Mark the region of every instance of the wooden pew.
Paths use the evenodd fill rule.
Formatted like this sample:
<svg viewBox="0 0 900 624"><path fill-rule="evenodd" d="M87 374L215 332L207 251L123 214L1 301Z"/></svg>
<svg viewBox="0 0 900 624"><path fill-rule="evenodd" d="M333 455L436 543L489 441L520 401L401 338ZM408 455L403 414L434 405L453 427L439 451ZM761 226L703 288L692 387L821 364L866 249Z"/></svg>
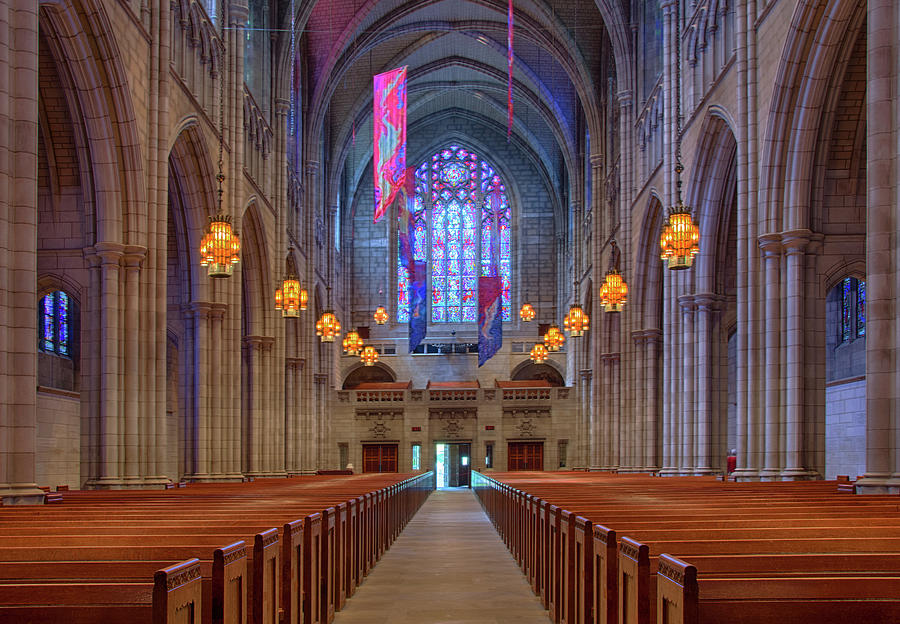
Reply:
<svg viewBox="0 0 900 624"><path fill-rule="evenodd" d="M31 624L56 624L63 622L70 624L106 624L110 622L126 622L140 624L201 624L202 598L200 567L199 560L192 559L154 572L152 583L129 582L113 583L82 583L50 582L37 584L15 583L3 585L0 595L0 622L27 622Z"/></svg>
<svg viewBox="0 0 900 624"><path fill-rule="evenodd" d="M301 531L289 530L295 539L283 547L279 545L277 531L272 529L257 537L257 550L265 556L246 571L246 582L242 579L240 585L252 592L241 608L231 611L255 616L256 621L277 621L281 614L276 608L295 615L284 621L300 621L300 609L283 606L288 604L303 605L308 600L314 602L314 615L307 616L303 621L319 622L324 608L325 622L333 618L337 595L335 588L342 587L346 598L347 588L353 585L347 578L354 567L361 568L365 555L360 553L358 566L352 562L354 555L351 536L356 531L361 537L368 531L380 531L387 541L391 540L423 501L432 487L428 476L424 475L392 485L390 497L384 499L392 508L382 515L382 526L367 526L365 513L351 514L352 504L335 501L334 493L319 498L337 503L339 511L331 517L328 539L323 543L316 530ZM161 504L158 494L128 492L138 504L139 511L122 510L118 495L97 492L84 496L74 492L74 500L90 499L90 512L80 513L79 503L67 510L79 518L87 518L87 522L103 521L110 515L115 515L118 522L131 522L131 517L147 523L146 516L157 517L175 513L186 520L176 520L174 526L155 525L144 531L141 527L105 526L88 540L89 532L79 531L77 524L70 523L56 524L49 541L58 543L38 548L27 555L14 546L2 545L4 537L0 536L0 560L0 567L18 559L22 564L41 566L63 557L84 561L90 568L95 559L104 558L121 575L123 565L138 564L146 557L168 559L185 549L209 547L215 533L199 531L197 523L209 521L213 532L222 513L214 506L204 510L192 503L188 508L182 501L174 505ZM298 539L306 540L308 536L317 540L317 546L308 550L310 557L303 557L303 565L296 564L305 549L297 550ZM160 545L149 545L146 539L137 544L133 543L136 536L146 538L147 532L163 537L164 546L158 539L150 540ZM224 524L247 530L246 515L238 511L240 521L225 520ZM22 521L25 526L52 516L38 512L35 517ZM188 523L183 527L188 535L168 535L182 521ZM216 492L228 496L237 491L232 486ZM357 486L349 489L360 501L364 500ZM296 576L297 580L278 589L282 581ZM313 585L315 590L301 595L301 587ZM101 540L110 546L94 547L93 540ZM3 533L12 539L17 532L3 529ZM332 606L318 600L324 592ZM303 575L304 568L316 570L314 574ZM198 490L217 490L213 487L196 486ZM207 582L207 594L212 594L212 582ZM316 525L317 513L307 518ZM256 588L264 592L255 600ZM285 549L293 555L280 557ZM99 576L97 567L91 567L94 575ZM255 573L261 564L264 573ZM108 500L110 511L103 511ZM223 588L219 593L224 597L227 592ZM231 505L227 503L220 507L228 509ZM274 569L278 574L265 573ZM354 528L352 518L358 518ZM348 497L337 495L346 501Z"/></svg>
<svg viewBox="0 0 900 624"><path fill-rule="evenodd" d="M760 576L716 578L708 577L698 578L696 567L677 558L660 554L656 608L662 621L673 624L699 624L717 622L734 622L738 624L763 621L816 622L823 624L841 624L854 621L873 622L896 622L900 617L900 576L895 572L890 576L828 576L774 577Z"/></svg>
<svg viewBox="0 0 900 624"><path fill-rule="evenodd" d="M619 488L599 510L612 516L599 516L621 524L655 549L664 545L658 540L667 539L674 546L705 557L737 547L738 568L725 573L739 578L742 573L739 566L754 568L773 557L772 548L800 553L823 548L867 552L898 551L896 503L886 506L877 501L854 501L854 509L840 508L838 499L825 495L825 484L773 484L731 485L727 496L738 496L737 514L734 501L708 504L709 483L701 483L696 493L671 488L669 497L654 493L661 500L656 504L623 504L634 484L638 484L642 499L653 498L646 493L647 478L624 479L629 487ZM623 541L625 553L601 558L604 551L614 553L615 535L613 531L611 543L594 541L594 572L606 573L610 579L623 578L624 592L633 596L650 594L657 580L650 568L657 563L649 548L633 539ZM568 552L570 541L555 543L545 558L537 548L532 555L527 554L523 570L550 567L553 587L540 589L542 597L549 596L555 600L551 615L557 621L567 621L566 607L558 608L556 603L577 605L586 599L576 570L572 576L553 570L564 570L562 559L568 559L577 568L582 557L576 552ZM527 503L520 503L511 493L515 487L485 479L489 484L478 483L476 491L500 531L509 531L508 518L516 516L509 505L527 509ZM583 610L586 621L616 621L616 601L603 600L601 575L595 574L593 605ZM595 501L599 498L584 490L585 479L568 495L555 483L552 490L554 499L568 509L579 509L579 500ZM656 604L635 598L631 601L623 600L624 618L636 617L638 621L651 621ZM541 526L539 513L536 519L528 519L532 531L547 533ZM609 575L610 561L626 570ZM576 544L586 524L575 523ZM881 514L877 522L868 522L870 512ZM842 577L853 578L853 570L841 570ZM666 512L662 521L657 519L664 503ZM806 575L821 578L823 574L812 570ZM540 481L542 476L528 475L528 480ZM581 608L576 606L574 616L577 622ZM740 515L746 502L748 516ZM811 581L813 587L822 587L822 582ZM543 491L539 488L530 495L535 497ZM775 565L784 565L782 560L772 560ZM707 559L708 566L718 560Z"/></svg>

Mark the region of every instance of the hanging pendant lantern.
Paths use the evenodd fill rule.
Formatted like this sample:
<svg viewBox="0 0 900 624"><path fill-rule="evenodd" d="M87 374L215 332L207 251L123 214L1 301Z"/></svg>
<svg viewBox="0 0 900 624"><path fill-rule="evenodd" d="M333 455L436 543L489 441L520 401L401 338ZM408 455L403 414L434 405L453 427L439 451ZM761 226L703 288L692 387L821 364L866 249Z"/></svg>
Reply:
<svg viewBox="0 0 900 624"><path fill-rule="evenodd" d="M670 215L663 227L660 240L661 254L661 259L666 262L669 269L676 270L687 269L692 266L693 257L699 253L699 227L692 221L690 209L680 203L670 211Z"/></svg>
<svg viewBox="0 0 900 624"><path fill-rule="evenodd" d="M693 222L690 209L682 203L682 175L684 168L681 158L682 128L681 123L681 65L682 61L680 21L676 19L676 67L677 73L675 82L676 92L675 102L676 106L675 118L676 124L675 166L676 180L676 200L663 227L660 239L661 257L669 269L676 270L689 269L692 265L693 257L699 253L699 227Z"/></svg>
<svg viewBox="0 0 900 624"><path fill-rule="evenodd" d="M533 363L540 364L545 362L549 356L549 352L547 347L542 343L536 343L533 347L530 352L530 357Z"/></svg>
<svg viewBox="0 0 900 624"><path fill-rule="evenodd" d="M589 317L583 310L579 304L574 303L565 317L563 326L565 331L570 333L572 337L580 337L585 332L589 330L590 321Z"/></svg>
<svg viewBox="0 0 900 624"><path fill-rule="evenodd" d="M366 366L371 366L375 364L378 360L378 354L374 347L370 345L366 345L362 350L360 357L362 363Z"/></svg>
<svg viewBox="0 0 900 624"><path fill-rule="evenodd" d="M600 302L604 307L606 312L621 312L627 300L628 287L618 270L612 269L607 274L604 284L600 287Z"/></svg>
<svg viewBox="0 0 900 624"><path fill-rule="evenodd" d="M234 264L239 263L240 241L238 235L232 228L230 215L219 215L210 218L207 231L201 241L200 252L201 260L200 264L207 267L209 277L229 277L233 274Z"/></svg>
<svg viewBox="0 0 900 624"><path fill-rule="evenodd" d="M536 314L535 310L531 303L526 301L521 307L519 313L520 318L524 322L530 322L535 318Z"/></svg>
<svg viewBox="0 0 900 624"><path fill-rule="evenodd" d="M544 336L544 343L549 351L559 351L565 341L565 336L560 329L558 325L552 324Z"/></svg>
<svg viewBox="0 0 900 624"><path fill-rule="evenodd" d="M333 342L336 336L340 336L341 328L340 324L334 313L330 310L324 312L316 324L316 335L321 337L322 342Z"/></svg>
<svg viewBox="0 0 900 624"><path fill-rule="evenodd" d="M294 318L299 317L299 312L306 309L306 305L308 300L308 295L305 289L300 288L300 283L296 276L289 274L283 279L281 288L275 290L275 308L282 311L282 316Z"/></svg>
<svg viewBox="0 0 900 624"><path fill-rule="evenodd" d="M348 332L344 339L342 344L344 353L351 356L358 355L363 347L363 341L358 332L355 329Z"/></svg>
<svg viewBox="0 0 900 624"><path fill-rule="evenodd" d="M389 315L385 307L381 305L379 305L376 310L373 317L377 325L384 325L389 319Z"/></svg>

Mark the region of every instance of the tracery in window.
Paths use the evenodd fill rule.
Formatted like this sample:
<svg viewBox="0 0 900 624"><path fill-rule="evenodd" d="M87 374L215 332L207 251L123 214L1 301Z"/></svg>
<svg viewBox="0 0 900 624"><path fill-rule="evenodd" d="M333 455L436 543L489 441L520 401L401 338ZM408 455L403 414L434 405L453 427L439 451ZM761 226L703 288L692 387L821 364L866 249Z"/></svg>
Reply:
<svg viewBox="0 0 900 624"><path fill-rule="evenodd" d="M510 208L504 184L493 167L475 153L457 145L451 145L436 153L416 170L413 255L416 261L429 263L431 284L431 322L475 322L477 317L478 277L499 274L502 282L502 312L504 321L510 321L511 245ZM397 262L398 322L409 321L408 275L406 267ZM496 257L492 262L492 243Z"/></svg>
<svg viewBox="0 0 900 624"><path fill-rule="evenodd" d="M39 347L42 351L70 357L70 303L68 295L62 291L55 291L43 297L40 302Z"/></svg>

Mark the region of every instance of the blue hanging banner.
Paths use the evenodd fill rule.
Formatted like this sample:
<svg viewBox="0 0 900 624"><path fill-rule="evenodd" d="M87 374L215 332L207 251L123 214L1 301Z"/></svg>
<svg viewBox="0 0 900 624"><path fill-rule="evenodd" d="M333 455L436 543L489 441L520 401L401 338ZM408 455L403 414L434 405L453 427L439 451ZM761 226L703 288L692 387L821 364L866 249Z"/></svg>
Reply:
<svg viewBox="0 0 900 624"><path fill-rule="evenodd" d="M479 367L499 351L502 345L502 307L501 303L502 281L499 275L479 277L478 290L478 343L479 354L478 363Z"/></svg>

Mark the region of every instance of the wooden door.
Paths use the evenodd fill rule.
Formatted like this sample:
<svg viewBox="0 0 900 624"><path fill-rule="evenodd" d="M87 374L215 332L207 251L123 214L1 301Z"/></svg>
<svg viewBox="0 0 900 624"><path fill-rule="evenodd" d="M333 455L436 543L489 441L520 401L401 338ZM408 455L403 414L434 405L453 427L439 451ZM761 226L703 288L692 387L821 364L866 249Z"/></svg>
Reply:
<svg viewBox="0 0 900 624"><path fill-rule="evenodd" d="M398 472L398 444L370 444L363 446L363 471L367 473L374 472Z"/></svg>
<svg viewBox="0 0 900 624"><path fill-rule="evenodd" d="M539 471L543 470L543 442L508 442L508 471Z"/></svg>

